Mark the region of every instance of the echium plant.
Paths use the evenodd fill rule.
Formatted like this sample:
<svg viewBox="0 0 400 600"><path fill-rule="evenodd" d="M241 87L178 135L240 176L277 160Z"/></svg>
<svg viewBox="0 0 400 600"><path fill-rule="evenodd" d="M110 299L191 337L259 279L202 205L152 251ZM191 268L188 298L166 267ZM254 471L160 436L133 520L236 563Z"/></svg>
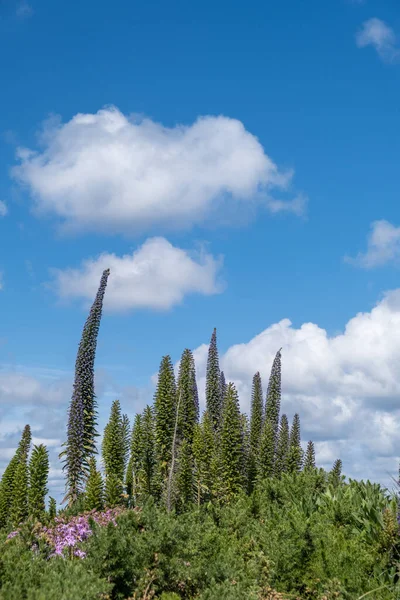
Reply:
<svg viewBox="0 0 400 600"><path fill-rule="evenodd" d="M0 527L5 525L10 517L10 513L14 502L14 493L16 474L17 468L21 461L26 462L29 453L31 441L31 430L29 425L25 425L22 436L15 454L6 468L0 482ZM23 469L21 467L19 481L23 486L24 484Z"/></svg>
<svg viewBox="0 0 400 600"><path fill-rule="evenodd" d="M45 498L48 492L49 458L47 448L42 444L34 446L29 463L29 488L28 492L29 508L29 514L36 519L40 519L45 512Z"/></svg>
<svg viewBox="0 0 400 600"><path fill-rule="evenodd" d="M252 491L257 469L257 459L259 451L261 436L263 429L263 398L262 383L260 373L258 372L253 376L251 403L250 430L250 448L248 464L248 489L250 493Z"/></svg>
<svg viewBox="0 0 400 600"><path fill-rule="evenodd" d="M189 349L185 349L182 355L179 368L178 387L178 394L181 394L181 402L178 420L178 436L180 444L185 438L191 447L195 425L198 421L199 413L199 406L196 380L194 359L192 353Z"/></svg>
<svg viewBox="0 0 400 600"><path fill-rule="evenodd" d="M66 449L59 455L65 457L63 468L66 472L66 479L67 493L63 501L68 500L69 504L74 503L82 492L85 478L87 474L90 457L96 453L95 439L98 435L96 430L97 410L94 389L94 365L98 334L100 325L104 295L110 270L106 269L102 275L98 291L83 330L82 336L77 355L75 367L75 378L68 419Z"/></svg>
<svg viewBox="0 0 400 600"><path fill-rule="evenodd" d="M265 419L270 421L274 432L275 444L278 435L279 425L279 418L281 398L281 348L277 353L274 359L271 371L266 398Z"/></svg>
<svg viewBox="0 0 400 600"><path fill-rule="evenodd" d="M213 424L214 430L218 431L221 425L222 409L222 400L221 379L217 343L216 328L214 328L211 338L208 353L206 377L206 407Z"/></svg>
<svg viewBox="0 0 400 600"><path fill-rule="evenodd" d="M315 460L315 451L314 444L312 441L308 441L306 453L304 459L304 470L310 470L315 469L316 465Z"/></svg>

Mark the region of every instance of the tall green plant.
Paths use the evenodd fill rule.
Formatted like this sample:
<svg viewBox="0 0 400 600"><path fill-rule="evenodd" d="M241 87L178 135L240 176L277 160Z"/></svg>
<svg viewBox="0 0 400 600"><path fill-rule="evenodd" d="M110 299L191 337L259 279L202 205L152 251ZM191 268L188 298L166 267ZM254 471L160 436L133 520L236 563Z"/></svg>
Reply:
<svg viewBox="0 0 400 600"><path fill-rule="evenodd" d="M212 467L215 450L215 439L212 422L206 410L203 414L201 423L195 426L192 448L194 464L194 472L196 495L196 502L199 506L203 502L211 499L213 483L213 476Z"/></svg>
<svg viewBox="0 0 400 600"><path fill-rule="evenodd" d="M22 456L20 459L16 468L13 486L13 495L10 513L11 521L15 527L23 523L28 515L28 471L27 456Z"/></svg>
<svg viewBox="0 0 400 600"><path fill-rule="evenodd" d="M107 506L114 506L119 503L122 499L124 475L125 455L124 425L119 400L115 400L112 404L110 416L109 420L105 428L103 437L102 452L106 481L105 487L106 489L106 502Z"/></svg>
<svg viewBox="0 0 400 600"><path fill-rule="evenodd" d="M219 443L220 443L222 479L225 491L225 499L229 500L237 494L244 484L243 471L244 454L243 443L243 434L238 394L233 383L229 383L227 389Z"/></svg>
<svg viewBox="0 0 400 600"><path fill-rule="evenodd" d="M94 456L90 459L89 468L89 475L87 481L85 493L85 510L101 510L104 505L104 489L102 476L100 472L97 468L95 457Z"/></svg>
<svg viewBox="0 0 400 600"><path fill-rule="evenodd" d="M123 469L124 473L125 473L129 459L130 449L131 433L130 426L130 422L128 417L126 414L122 414L122 429L123 445L124 453L123 451L124 459L124 465Z"/></svg>
<svg viewBox="0 0 400 600"><path fill-rule="evenodd" d="M180 443L185 439L189 445L189 451L192 444L194 429L199 417L198 410L199 412L195 370L195 366L192 352L188 349L185 349L182 355L180 363L177 389L181 399L178 418L178 434Z"/></svg>
<svg viewBox="0 0 400 600"><path fill-rule="evenodd" d="M17 468L21 460L26 462L30 448L31 440L31 430L29 425L25 425L21 438L16 451L5 470L0 483L0 527L4 527L10 518L14 497L14 493L15 479Z"/></svg>
<svg viewBox="0 0 400 600"><path fill-rule="evenodd" d="M214 328L209 346L208 355L206 377L206 407L214 427L214 431L218 431L221 425L222 407L221 382L218 351L217 346L217 340L216 329Z"/></svg>
<svg viewBox="0 0 400 600"><path fill-rule="evenodd" d="M184 439L179 449L177 476L177 484L176 484L178 500L178 508L187 510L193 502L195 497L194 495L195 487L194 479L193 458L192 447L188 440Z"/></svg>
<svg viewBox="0 0 400 600"><path fill-rule="evenodd" d="M130 502L136 503L137 498L136 498L138 489L140 469L142 468L143 445L143 437L142 416L139 412L135 417L131 435L130 452L130 456L126 476L126 491Z"/></svg>
<svg viewBox="0 0 400 600"><path fill-rule="evenodd" d="M155 434L155 425L154 412L152 406L146 406L142 415L143 445L142 452L142 468L143 476L140 483L140 492L145 495L152 495L155 491L156 459Z"/></svg>
<svg viewBox="0 0 400 600"><path fill-rule="evenodd" d="M54 519L57 515L57 506L56 501L53 497L49 497L49 502L48 511L49 517L50 519Z"/></svg>
<svg viewBox="0 0 400 600"><path fill-rule="evenodd" d="M269 477L272 477L275 473L275 431L272 422L267 418L264 423L263 427L258 455L257 467L257 476L259 480Z"/></svg>
<svg viewBox="0 0 400 600"><path fill-rule="evenodd" d="M280 425L276 450L275 469L275 474L279 477L285 472L287 471L288 465L289 443L289 425L288 420L286 414L282 414L280 421Z"/></svg>
<svg viewBox="0 0 400 600"><path fill-rule="evenodd" d="M158 377L158 382L154 400L155 436L155 441L159 475L161 490L165 489L172 457L171 450L176 416L177 400L177 394L174 370L170 356L163 356L160 366Z"/></svg>
<svg viewBox="0 0 400 600"><path fill-rule="evenodd" d="M67 492L63 502L67 499L69 504L75 503L83 490L84 482L88 472L89 459L96 451L95 439L98 435L97 430L97 407L94 389L94 365L98 334L100 325L104 295L110 270L106 269L102 275L99 288L84 327L77 355L75 367L75 378L72 397L68 417L67 440L64 445L66 449L59 455L64 458L64 469L66 473L66 481Z"/></svg>
<svg viewBox="0 0 400 600"><path fill-rule="evenodd" d="M275 356L272 367L266 396L265 419L271 422L274 434L275 444L277 439L279 426L279 418L281 399L281 348Z"/></svg>
<svg viewBox="0 0 400 600"><path fill-rule="evenodd" d="M315 460L315 452L314 443L310 440L307 445L306 453L304 459L304 469L306 470L310 470L315 469L316 465Z"/></svg>
<svg viewBox="0 0 400 600"><path fill-rule="evenodd" d="M263 421L263 395L261 377L259 371L253 377L251 402L250 425L250 446L248 468L248 483L250 493L253 488L257 473L257 460L260 444Z"/></svg>
<svg viewBox="0 0 400 600"><path fill-rule="evenodd" d="M45 500L48 490L49 458L47 448L42 444L34 446L32 452L29 463L29 514L35 519L40 519L44 514L46 509Z"/></svg>
<svg viewBox="0 0 400 600"><path fill-rule="evenodd" d="M289 445L288 464L288 472L293 473L300 471L302 466L303 460L303 451L301 445L300 423L300 419L297 413L294 416L292 425L290 433Z"/></svg>
<svg viewBox="0 0 400 600"><path fill-rule="evenodd" d="M342 463L341 459L337 459L334 463L332 469L329 474L329 480L331 484L335 487L336 487L341 483L342 479Z"/></svg>
<svg viewBox="0 0 400 600"><path fill-rule="evenodd" d="M227 387L225 376L224 372L222 370L220 373L220 393L222 406L221 410L223 413L223 406L225 395L226 395Z"/></svg>
<svg viewBox="0 0 400 600"><path fill-rule="evenodd" d="M174 486L174 477L176 474L176 463L178 444L178 434L179 416L181 401L181 394L179 394L177 403L176 412L175 422L172 441L171 446L171 461L169 467L168 479L166 489L166 507L168 512L171 512L173 506Z"/></svg>

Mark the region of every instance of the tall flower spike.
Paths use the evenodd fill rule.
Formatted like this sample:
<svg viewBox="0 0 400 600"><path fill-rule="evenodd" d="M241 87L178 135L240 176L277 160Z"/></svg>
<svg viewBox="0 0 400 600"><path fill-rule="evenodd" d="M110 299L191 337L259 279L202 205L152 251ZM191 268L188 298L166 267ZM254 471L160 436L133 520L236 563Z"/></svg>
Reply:
<svg viewBox="0 0 400 600"><path fill-rule="evenodd" d="M271 421L275 439L275 445L278 433L279 425L279 418L281 398L281 348L277 353L274 359L271 371L266 398L265 419Z"/></svg>
<svg viewBox="0 0 400 600"><path fill-rule="evenodd" d="M34 446L29 463L29 488L28 492L29 506L29 512L32 517L39 520L45 512L45 498L48 492L49 458L47 448L42 444Z"/></svg>
<svg viewBox="0 0 400 600"><path fill-rule="evenodd" d="M195 425L198 421L199 411L194 359L192 353L189 349L185 349L182 355L179 368L178 385L178 394L181 394L181 402L178 420L178 434L180 444L185 438L191 447Z"/></svg>
<svg viewBox="0 0 400 600"><path fill-rule="evenodd" d="M221 371L220 376L220 388L222 407L222 413L223 411L223 404L227 389L227 386L225 376L223 371Z"/></svg>
<svg viewBox="0 0 400 600"><path fill-rule="evenodd" d="M233 383L229 383L227 389L226 397L224 405L224 411L220 436L221 468L221 477L224 490L223 494L228 501L231 498L239 492L244 482L243 472L244 460L243 435L242 422L237 391Z"/></svg>
<svg viewBox="0 0 400 600"><path fill-rule="evenodd" d="M337 459L334 463L333 467L329 474L329 479L332 484L336 487L341 483L342 479L342 463L341 459Z"/></svg>
<svg viewBox="0 0 400 600"><path fill-rule="evenodd" d="M217 345L216 328L214 328L209 347L208 354L206 380L206 407L214 426L214 430L218 431L221 425L222 407L221 384L219 360Z"/></svg>
<svg viewBox="0 0 400 600"><path fill-rule="evenodd" d="M288 465L288 472L293 473L300 471L302 466L303 460L303 451L301 446L300 425L300 419L298 414L296 413L293 418L292 426L290 432L289 444Z"/></svg>
<svg viewBox="0 0 400 600"><path fill-rule="evenodd" d="M77 355L75 367L75 378L72 397L69 412L66 448L59 456L65 456L64 467L67 477L67 494L63 501L68 500L71 505L83 490L84 481L87 474L90 457L96 453L95 439L98 435L96 430L97 410L94 388L94 365L98 334L100 325L104 296L110 270L106 269L102 275L99 288L95 299L84 327Z"/></svg>
<svg viewBox="0 0 400 600"><path fill-rule="evenodd" d="M314 443L310 440L307 445L306 453L304 459L304 470L308 470L315 469L316 466L315 461L315 452Z"/></svg>
<svg viewBox="0 0 400 600"><path fill-rule="evenodd" d="M287 467L289 448L289 426L288 419L286 414L282 414L280 421L280 425L278 438L276 450L276 460L275 464L276 468L275 470L277 477L281 476L283 472L287 471Z"/></svg>
<svg viewBox="0 0 400 600"><path fill-rule="evenodd" d="M25 425L17 450L4 472L0 482L0 527L4 526L8 520L14 499L14 487L17 467L21 461L26 461L29 453L31 441L31 430L29 425Z"/></svg>
<svg viewBox="0 0 400 600"><path fill-rule="evenodd" d="M172 457L171 452L171 447L174 434L174 429L176 417L177 403L177 391L173 366L171 358L167 355L162 358L159 371L157 388L154 399L155 421L155 438L157 457L159 464L161 483L162 487L166 482L168 475L170 462Z"/></svg>
<svg viewBox="0 0 400 600"><path fill-rule="evenodd" d="M260 373L258 372L253 376L251 403L250 430L250 448L248 466L248 489L250 493L252 491L254 482L257 474L257 458L259 450L262 431L263 431L263 398L262 383Z"/></svg>

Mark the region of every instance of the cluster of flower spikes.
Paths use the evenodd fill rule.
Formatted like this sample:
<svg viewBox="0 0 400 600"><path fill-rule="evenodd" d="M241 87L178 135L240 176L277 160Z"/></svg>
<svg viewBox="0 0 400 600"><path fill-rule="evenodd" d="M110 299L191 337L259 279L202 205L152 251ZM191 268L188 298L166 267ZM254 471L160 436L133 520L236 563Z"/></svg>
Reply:
<svg viewBox="0 0 400 600"><path fill-rule="evenodd" d="M117 523L116 518L128 509L120 506L100 512L95 510L79 515L68 520L62 517L55 517L55 526L49 527L43 526L38 533L38 538L42 539L48 543L50 547L54 550L51 556L65 556L65 550L69 548L69 554L83 559L86 555L85 551L79 547L93 533L90 524L91 518L98 526L105 526L112 522L116 527ZM7 537L11 539L20 532L17 530L10 533Z"/></svg>

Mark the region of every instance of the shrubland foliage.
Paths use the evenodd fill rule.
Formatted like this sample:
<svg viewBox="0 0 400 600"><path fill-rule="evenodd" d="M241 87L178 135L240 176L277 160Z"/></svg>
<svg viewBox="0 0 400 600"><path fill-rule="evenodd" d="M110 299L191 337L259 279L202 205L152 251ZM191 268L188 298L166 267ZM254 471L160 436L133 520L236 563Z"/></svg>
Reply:
<svg viewBox="0 0 400 600"><path fill-rule="evenodd" d="M274 358L264 404L262 381L258 371L253 378L250 419L241 412L237 390L220 370L215 328L212 334L207 365L206 388L206 409L200 417L194 358L189 348L183 351L177 381L170 356L162 357L154 403L135 416L132 427L116 399L103 435L102 464L96 462L97 410L94 389L94 361L108 272L104 271L100 286L84 328L76 362L75 382L69 411L64 456L67 505L59 512L52 497L45 508L49 468L47 448L36 445L30 455L31 435L29 425L25 427L21 441L0 481L0 600L56 598L60 600L101 598L105 600L162 598L166 600L186 599L331 600L338 598L350 600L368 596L377 600L400 599L398 498L371 482L344 481L341 459L337 459L329 473L317 468L314 444L309 440L305 453L301 442L299 414L295 414L291 425L286 415L281 413L281 349Z"/></svg>
<svg viewBox="0 0 400 600"><path fill-rule="evenodd" d="M7 540L3 534L0 558L0 598L42 598L41 589L51 589L53 598L68 599L82 587L86 594L75 598L106 598L117 600L137 598L236 599L242 598L260 600L279 598L270 591L280 592L282 598L356 600L366 593L379 589L369 597L381 600L400 598L400 589L396 576L400 547L395 502L378 485L351 481L335 487L329 482L329 473L316 469L264 480L258 483L250 496L242 492L226 505L205 504L180 514L168 513L151 498L135 509L120 507L111 511L68 517L46 527L24 525L18 534ZM56 546L65 558L53 555Z"/></svg>

